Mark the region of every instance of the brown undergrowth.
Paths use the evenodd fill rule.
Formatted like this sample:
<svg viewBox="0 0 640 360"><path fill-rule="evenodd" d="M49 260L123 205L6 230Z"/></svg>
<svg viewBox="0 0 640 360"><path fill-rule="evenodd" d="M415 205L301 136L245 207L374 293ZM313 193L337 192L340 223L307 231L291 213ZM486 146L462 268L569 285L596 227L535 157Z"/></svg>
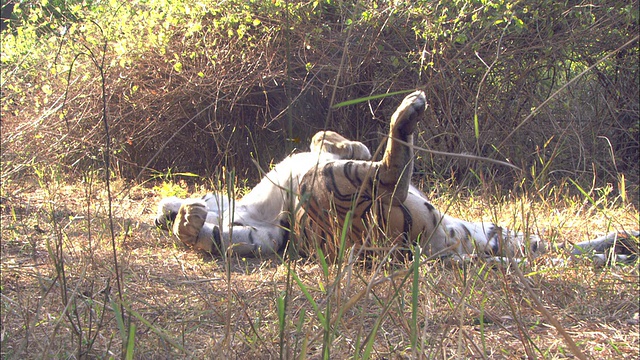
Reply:
<svg viewBox="0 0 640 360"><path fill-rule="evenodd" d="M415 271L413 262L389 265L379 258L367 266L346 262L332 268L304 259L253 259L212 257L187 249L168 234L155 229L151 222L160 194L149 186L133 186L116 180L113 212L118 268L114 266L103 185L95 181L70 184L55 182L6 185L2 201L2 358L123 358L130 354L139 359L178 358L355 358L557 358L574 357L566 341L534 305L533 294L539 298L587 358L637 358L640 347L638 325L638 265L595 268L587 259L551 265L551 257L568 260L560 245L585 240L614 229L638 227L638 211L634 207L613 203L592 203L569 197L545 202L534 197L506 198L440 196L435 205L465 219L494 221L540 233L552 244L550 253L522 268L527 284L534 289L532 295L512 269L478 262L457 267L440 260L426 261ZM122 317L115 279L119 272L122 285Z"/></svg>

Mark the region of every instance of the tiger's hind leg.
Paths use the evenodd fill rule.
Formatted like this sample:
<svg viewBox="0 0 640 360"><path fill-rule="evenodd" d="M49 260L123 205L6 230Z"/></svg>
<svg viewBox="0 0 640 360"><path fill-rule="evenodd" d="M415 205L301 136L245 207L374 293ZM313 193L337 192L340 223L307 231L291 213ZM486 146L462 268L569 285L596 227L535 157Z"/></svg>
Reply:
<svg viewBox="0 0 640 360"><path fill-rule="evenodd" d="M330 161L313 168L302 177L300 183L300 196L301 208L296 212L295 233L302 234L305 241L301 246L303 252L314 253L318 244L329 259L335 259L341 242L336 232L343 228L345 219L350 212L351 225L347 239L348 245L362 245L367 239L366 233L369 226L376 231L380 231L391 237L396 237L400 234L409 232L411 227L411 217L401 204L407 199L413 167L413 132L426 107L426 98L424 92L416 91L406 97L393 115L390 124L389 138L382 161L378 162L360 161L356 160Z"/></svg>

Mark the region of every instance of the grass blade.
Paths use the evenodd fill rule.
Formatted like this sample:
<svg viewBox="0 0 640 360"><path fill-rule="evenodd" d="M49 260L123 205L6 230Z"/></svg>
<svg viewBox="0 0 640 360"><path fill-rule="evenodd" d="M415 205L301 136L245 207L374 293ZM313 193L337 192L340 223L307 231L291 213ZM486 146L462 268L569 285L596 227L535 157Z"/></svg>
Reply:
<svg viewBox="0 0 640 360"><path fill-rule="evenodd" d="M369 96L356 99L349 100L333 105L332 108L336 109L345 106L356 104L367 101L372 100L383 98L396 95L409 93L414 91L413 89L411 90L405 90L388 93Z"/></svg>
<svg viewBox="0 0 640 360"><path fill-rule="evenodd" d="M326 330L328 324L325 317L319 309L316 302L309 292L308 289L302 282L295 272L292 271L292 275L307 300L311 305L314 311L318 317L321 323Z"/></svg>
<svg viewBox="0 0 640 360"><path fill-rule="evenodd" d="M134 354L134 350L136 326L134 322L130 323L129 331L129 335L127 341L127 345L125 359L129 360L133 359Z"/></svg>

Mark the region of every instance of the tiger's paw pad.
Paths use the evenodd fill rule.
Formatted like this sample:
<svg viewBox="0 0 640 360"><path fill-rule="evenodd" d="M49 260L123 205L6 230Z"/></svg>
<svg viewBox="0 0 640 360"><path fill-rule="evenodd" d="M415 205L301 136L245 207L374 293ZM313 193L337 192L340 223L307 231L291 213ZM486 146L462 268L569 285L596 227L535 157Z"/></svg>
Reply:
<svg viewBox="0 0 640 360"><path fill-rule="evenodd" d="M424 112L426 108L426 97L423 91L420 90L407 95L396 111L392 119L392 125L405 134L411 134L415 129L416 124L420 117Z"/></svg>
<svg viewBox="0 0 640 360"><path fill-rule="evenodd" d="M412 93L405 97L402 103L399 107L401 109L406 109L412 112L412 114L416 114L424 110L426 106L426 94L422 91L418 90L418 91Z"/></svg>
<svg viewBox="0 0 640 360"><path fill-rule="evenodd" d="M193 246L197 242L198 236L204 224L207 217L207 211L206 204L200 200L193 200L195 201L185 203L182 205L177 213L173 226L173 233L177 236L180 241L189 246Z"/></svg>

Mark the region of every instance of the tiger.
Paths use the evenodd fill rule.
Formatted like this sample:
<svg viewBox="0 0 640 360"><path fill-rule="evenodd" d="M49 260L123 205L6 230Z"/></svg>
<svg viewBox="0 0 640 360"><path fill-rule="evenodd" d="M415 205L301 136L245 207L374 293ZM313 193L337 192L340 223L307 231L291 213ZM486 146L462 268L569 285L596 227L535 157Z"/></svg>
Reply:
<svg viewBox="0 0 640 360"><path fill-rule="evenodd" d="M364 161L352 159L343 159L320 164L303 175L299 185L302 201L296 216L295 229L306 241L301 247L320 248L330 259L335 260L344 241L347 246L370 248L372 239L382 239L383 249L387 239L392 240L390 244L406 251L418 244L428 255L471 255L520 257L541 252L541 239L535 235L527 235L499 227L491 223L475 223L464 221L442 213L435 208L424 193L411 184L413 169L413 134L426 108L426 98L424 92L416 91L405 98L391 118L385 151L380 161ZM346 239L336 236L335 232L345 228L345 219L349 219L347 226Z"/></svg>
<svg viewBox="0 0 640 360"><path fill-rule="evenodd" d="M436 256L513 256L538 255L546 250L539 236L501 228L493 223L464 221L438 211L423 192L411 183L413 168L413 133L427 106L425 92L418 90L406 96L391 118L389 134L381 161L373 161L371 152L363 143L350 140L333 131L320 131L312 138L309 151L290 155L271 169L248 194L236 201L222 194L208 194L200 199L165 198L160 202L155 221L156 226L171 231L183 243L195 249L215 254L224 254L229 251L243 257L278 253L290 237L296 248L308 254L320 248L327 260L336 260L339 250L340 230L347 229L347 246L366 247L371 234L368 230L373 228L395 245L407 250L419 244L425 254ZM344 221L348 218L351 222L344 228Z"/></svg>

